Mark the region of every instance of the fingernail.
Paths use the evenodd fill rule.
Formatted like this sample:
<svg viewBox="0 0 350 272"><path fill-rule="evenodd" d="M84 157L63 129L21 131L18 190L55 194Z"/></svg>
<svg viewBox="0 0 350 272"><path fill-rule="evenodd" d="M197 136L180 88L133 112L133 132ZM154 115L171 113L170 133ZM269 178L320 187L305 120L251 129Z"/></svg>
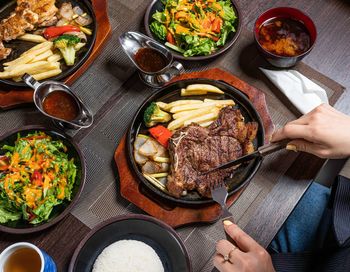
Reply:
<svg viewBox="0 0 350 272"><path fill-rule="evenodd" d="M292 151L297 152L297 147L296 146L291 144L287 144L286 149Z"/></svg>
<svg viewBox="0 0 350 272"><path fill-rule="evenodd" d="M273 138L273 134L269 136L269 142L271 142Z"/></svg>
<svg viewBox="0 0 350 272"><path fill-rule="evenodd" d="M222 223L226 226L229 226L233 224L231 221L227 220L226 220Z"/></svg>

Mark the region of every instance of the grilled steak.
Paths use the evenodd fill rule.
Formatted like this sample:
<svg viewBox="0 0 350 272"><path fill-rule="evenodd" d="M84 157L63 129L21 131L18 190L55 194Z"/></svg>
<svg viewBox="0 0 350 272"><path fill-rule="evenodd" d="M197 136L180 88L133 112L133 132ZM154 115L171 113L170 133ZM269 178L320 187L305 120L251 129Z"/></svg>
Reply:
<svg viewBox="0 0 350 272"><path fill-rule="evenodd" d="M169 148L170 157L172 162L170 173L168 177L167 186L169 193L175 197L179 198L184 190L197 190L199 194L206 197L210 197L210 186L214 184L223 182L225 178L229 177L232 172L237 166L221 170L214 171L207 174L201 174L219 165L254 151L254 146L252 142L256 137L258 125L257 122L245 123L240 111L231 107L226 107L220 111L219 118L207 128L203 128L197 124L192 124L176 131L170 139Z"/></svg>

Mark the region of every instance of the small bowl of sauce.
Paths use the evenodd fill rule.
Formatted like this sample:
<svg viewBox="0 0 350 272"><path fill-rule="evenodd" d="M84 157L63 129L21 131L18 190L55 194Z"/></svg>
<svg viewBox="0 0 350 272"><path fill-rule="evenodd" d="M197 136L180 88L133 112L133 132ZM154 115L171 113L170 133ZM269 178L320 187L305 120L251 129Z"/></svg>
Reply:
<svg viewBox="0 0 350 272"><path fill-rule="evenodd" d="M32 76L25 74L22 78L27 85L34 89L33 99L36 106L41 113L53 119L54 122L62 128L67 129L76 129L89 127L93 122L93 116L91 112L77 96L72 91L69 87L62 83L57 81L46 81L42 83L37 82Z"/></svg>
<svg viewBox="0 0 350 272"><path fill-rule="evenodd" d="M254 30L254 35L257 46L259 50L266 59L269 62L276 67L285 68L293 66L310 52L315 44L317 33L316 28L311 18L306 15L298 9L287 7L278 7L266 11L256 20Z"/></svg>
<svg viewBox="0 0 350 272"><path fill-rule="evenodd" d="M157 50L152 48L145 47L138 49L138 50L135 55L134 59L136 63L144 72L149 73L155 73L160 71L164 69L169 63L169 61L164 54Z"/></svg>

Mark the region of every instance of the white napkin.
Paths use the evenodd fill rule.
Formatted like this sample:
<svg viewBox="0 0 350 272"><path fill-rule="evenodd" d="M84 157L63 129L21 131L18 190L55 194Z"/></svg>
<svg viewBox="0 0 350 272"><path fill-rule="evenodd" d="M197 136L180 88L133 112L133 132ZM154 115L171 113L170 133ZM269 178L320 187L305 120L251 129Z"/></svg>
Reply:
<svg viewBox="0 0 350 272"><path fill-rule="evenodd" d="M280 89L291 102L302 114L306 114L321 104L324 103L328 104L328 99L325 90L303 75L297 71L293 70L284 70L278 71L265 69L260 67L259 69Z"/></svg>

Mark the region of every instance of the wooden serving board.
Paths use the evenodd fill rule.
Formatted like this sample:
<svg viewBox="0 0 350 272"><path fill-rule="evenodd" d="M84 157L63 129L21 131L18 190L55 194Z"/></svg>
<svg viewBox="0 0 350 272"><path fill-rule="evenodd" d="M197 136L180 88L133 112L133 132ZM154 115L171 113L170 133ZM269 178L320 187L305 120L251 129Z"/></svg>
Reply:
<svg viewBox="0 0 350 272"><path fill-rule="evenodd" d="M111 34L111 27L108 16L107 9L107 0L92 0L92 4L94 12L95 12L97 27L96 41L95 42L94 47L89 57L79 69L74 73L65 79L64 81L67 85L71 85L75 80L81 76L92 63L96 58L102 50L103 46L107 41ZM0 108L4 110L16 107L24 104L33 103L33 90L25 88L17 88L19 89L12 88L6 89L6 87L1 87L3 88L0 92Z"/></svg>
<svg viewBox="0 0 350 272"><path fill-rule="evenodd" d="M118 169L120 182L120 192L123 197L147 213L165 222L174 228L193 223L212 223L219 219L221 213L221 209L219 205L215 204L198 207L178 206L166 202L147 193L131 169L128 161L126 143L126 135L124 135L115 152L114 159ZM185 79L196 78L204 78L224 81L240 90L247 95L254 105L261 116L264 126L266 135L265 142L268 142L270 136L273 132L274 127L268 111L267 106L263 92L251 86L229 73L218 68L214 68L203 72L195 72L181 75L173 80L172 82ZM231 206L244 190L244 187L227 200L227 205Z"/></svg>

